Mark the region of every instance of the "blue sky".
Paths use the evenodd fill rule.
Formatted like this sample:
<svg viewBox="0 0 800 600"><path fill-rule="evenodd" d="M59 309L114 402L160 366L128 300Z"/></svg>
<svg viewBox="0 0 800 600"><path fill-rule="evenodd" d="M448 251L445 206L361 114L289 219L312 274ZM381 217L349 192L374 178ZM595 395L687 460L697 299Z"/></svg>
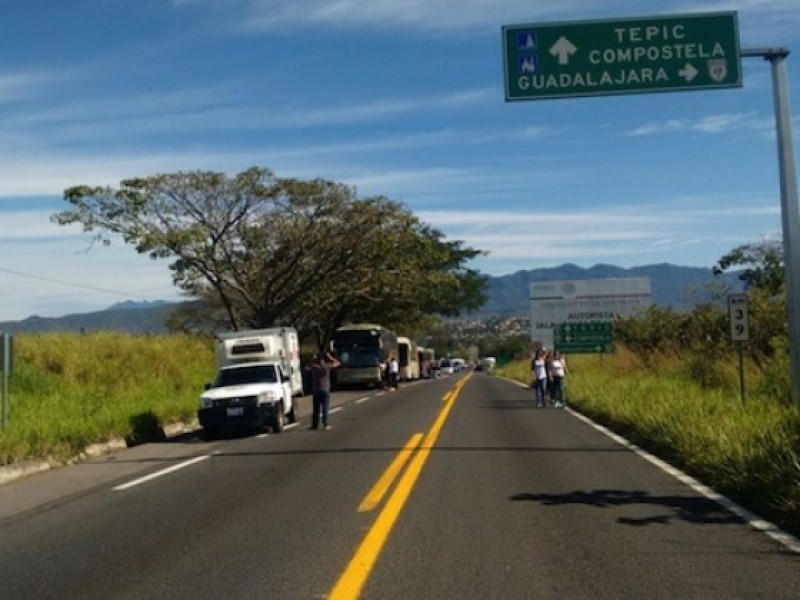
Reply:
<svg viewBox="0 0 800 600"><path fill-rule="evenodd" d="M495 276L571 262L587 268L600 262L626 267L657 263L710 267L732 248L778 234L782 228L770 65L759 58L743 58L743 88L514 102L505 102L500 30L505 25L737 10L741 48L786 47L795 52L786 60L796 148L800 113L800 4L797 0L687 1L612 0L541 2L511 0L0 0L0 321L99 310L121 300L177 300L165 262L153 262L120 243L91 249L80 228L51 225L49 215L66 207L61 193L72 184L114 185L129 177L196 169L235 173L254 165L271 168L279 177L326 178L355 185L362 196L381 194L401 202L448 237L489 252L475 266Z"/></svg>

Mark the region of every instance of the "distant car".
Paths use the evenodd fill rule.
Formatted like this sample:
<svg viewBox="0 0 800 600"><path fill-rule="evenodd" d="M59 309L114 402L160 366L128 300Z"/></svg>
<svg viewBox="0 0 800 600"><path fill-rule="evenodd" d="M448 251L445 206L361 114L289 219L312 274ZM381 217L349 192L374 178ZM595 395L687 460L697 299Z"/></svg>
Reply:
<svg viewBox="0 0 800 600"><path fill-rule="evenodd" d="M449 359L441 359L439 363L439 371L441 375L450 375L454 374L454 367Z"/></svg>

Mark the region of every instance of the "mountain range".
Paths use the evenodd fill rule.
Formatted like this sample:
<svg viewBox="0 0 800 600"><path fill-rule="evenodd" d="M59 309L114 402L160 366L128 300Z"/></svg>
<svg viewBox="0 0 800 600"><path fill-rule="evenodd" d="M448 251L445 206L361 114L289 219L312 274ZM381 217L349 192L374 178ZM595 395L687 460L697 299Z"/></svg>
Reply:
<svg viewBox="0 0 800 600"><path fill-rule="evenodd" d="M709 286L722 283L732 291L741 291L742 285L737 273L726 273L719 277L714 276L711 269L660 264L637 267L627 269L610 265L599 264L587 269L571 264L565 264L558 267L522 271L509 275L489 278L487 292L488 300L482 309L470 315L471 318L526 316L530 313L529 292L531 282L617 278L650 278L653 304L660 307L671 307L676 311L686 310L710 298ZM21 332L34 333L58 331L123 331L133 333L166 333L165 319L178 304L162 301L143 302L128 301L112 305L106 310L55 317L32 316L20 321L0 322L0 330L7 333Z"/></svg>

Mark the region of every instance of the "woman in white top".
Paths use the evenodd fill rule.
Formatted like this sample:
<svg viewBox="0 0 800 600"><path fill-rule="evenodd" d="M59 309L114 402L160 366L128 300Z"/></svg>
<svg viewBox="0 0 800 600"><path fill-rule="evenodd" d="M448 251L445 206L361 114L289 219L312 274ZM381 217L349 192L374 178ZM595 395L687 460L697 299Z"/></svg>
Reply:
<svg viewBox="0 0 800 600"><path fill-rule="evenodd" d="M555 351L550 366L550 379L553 385L553 395L552 399L554 407L565 407L564 384L564 380L568 371L565 358L557 351Z"/></svg>
<svg viewBox="0 0 800 600"><path fill-rule="evenodd" d="M546 353L542 348L536 351L531 367L536 398L536 407L544 407L545 403L545 399L547 382L547 372L545 358Z"/></svg>

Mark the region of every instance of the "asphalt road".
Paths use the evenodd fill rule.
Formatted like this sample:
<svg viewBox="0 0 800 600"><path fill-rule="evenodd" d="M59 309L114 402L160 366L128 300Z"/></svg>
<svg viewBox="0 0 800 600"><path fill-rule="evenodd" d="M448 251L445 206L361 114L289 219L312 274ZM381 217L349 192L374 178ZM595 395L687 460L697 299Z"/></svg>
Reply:
<svg viewBox="0 0 800 600"><path fill-rule="evenodd" d="M239 436L206 443L196 434L124 450L102 458L0 485L0 598L378 598L382 599L647 598L800 598L800 557L567 411L534 408L530 390L480 372L404 386L395 394L335 393L331 431L307 431L308 418L279 435Z"/></svg>

